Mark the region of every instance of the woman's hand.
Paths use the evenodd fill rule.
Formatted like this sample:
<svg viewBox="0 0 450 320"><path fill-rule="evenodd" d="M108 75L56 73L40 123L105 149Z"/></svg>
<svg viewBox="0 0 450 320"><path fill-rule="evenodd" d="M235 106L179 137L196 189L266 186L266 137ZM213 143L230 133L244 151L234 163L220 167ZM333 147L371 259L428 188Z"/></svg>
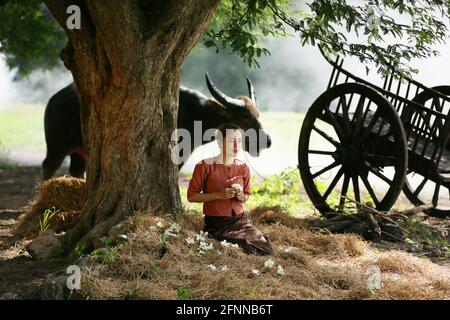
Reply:
<svg viewBox="0 0 450 320"><path fill-rule="evenodd" d="M241 202L245 202L245 196L242 190L240 189L236 191L236 195L237 199Z"/></svg>
<svg viewBox="0 0 450 320"><path fill-rule="evenodd" d="M229 199L235 197L236 193L236 190L232 188L227 188L220 192L218 192L218 198L221 199Z"/></svg>

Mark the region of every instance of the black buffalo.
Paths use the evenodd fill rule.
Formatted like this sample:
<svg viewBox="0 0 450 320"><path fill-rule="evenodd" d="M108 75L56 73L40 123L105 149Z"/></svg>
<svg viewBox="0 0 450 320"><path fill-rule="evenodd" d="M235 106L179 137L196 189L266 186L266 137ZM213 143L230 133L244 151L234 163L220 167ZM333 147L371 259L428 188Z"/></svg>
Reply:
<svg viewBox="0 0 450 320"><path fill-rule="evenodd" d="M258 156L261 150L271 147L271 137L262 129L257 108L255 91L251 83L247 78L249 96L240 96L236 98L231 98L222 93L210 80L206 74L207 85L214 98L210 98L197 91L180 86L179 94L178 129L187 129L193 138L195 120L202 122L202 134L209 129L217 128L222 124L228 122L234 123L244 130L255 129L257 136L256 147L251 149L249 139L245 139L244 150L248 151L253 156ZM49 179L55 174L66 156L70 155L70 162L69 175L76 177L83 177L86 165L86 157L83 147L80 119L80 107L78 97L74 85L71 84L53 95L47 104L44 117L45 135L47 146L47 154L43 164L43 179ZM191 144L192 151L200 145L194 143L194 138ZM202 138L200 144L206 143Z"/></svg>

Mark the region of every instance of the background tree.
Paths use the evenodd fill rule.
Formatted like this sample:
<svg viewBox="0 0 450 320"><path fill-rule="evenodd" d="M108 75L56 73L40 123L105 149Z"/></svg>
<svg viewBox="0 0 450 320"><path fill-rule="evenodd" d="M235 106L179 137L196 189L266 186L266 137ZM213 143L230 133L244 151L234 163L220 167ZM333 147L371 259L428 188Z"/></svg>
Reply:
<svg viewBox="0 0 450 320"><path fill-rule="evenodd" d="M88 196L80 223L64 237L64 248L67 253L80 243L87 248L114 225L138 210L176 214L182 209L177 184L177 170L170 160L169 138L176 126L177 100L181 67L190 50L204 34L204 45L220 50L227 46L251 66L258 66L258 57L269 53L260 40L264 37L286 35L292 31L298 35L303 45L320 43L326 51L358 56L363 62L372 61L378 66L380 72L386 72L388 64L399 66L404 73L414 72L406 64L411 58L436 55L431 46L446 39L450 7L449 1L397 0L348 1L338 0L312 0L306 6L292 7L287 0L222 0L203 0L182 1L118 0L99 1L93 0L44 0L60 27L51 19L39 0L0 0L0 52L6 56L8 64L25 74L34 68L55 66L57 46L65 35L69 41L62 54L66 67L72 72L82 103L81 113L84 142L88 156L87 180ZM77 4L82 12L82 30L66 29L67 6ZM389 35L396 39L396 44L386 44L382 41ZM352 42L347 36L352 32L359 36ZM401 13L406 19L392 18Z"/></svg>

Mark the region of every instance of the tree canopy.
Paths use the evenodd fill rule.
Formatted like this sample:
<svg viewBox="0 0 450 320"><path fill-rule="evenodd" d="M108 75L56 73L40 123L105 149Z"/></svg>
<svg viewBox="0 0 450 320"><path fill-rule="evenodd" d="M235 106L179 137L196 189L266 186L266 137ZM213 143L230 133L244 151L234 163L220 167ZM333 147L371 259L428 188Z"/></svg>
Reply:
<svg viewBox="0 0 450 320"><path fill-rule="evenodd" d="M60 61L59 56L67 41L66 35L62 29L43 3L39 0L0 0L0 54L4 54L7 65L12 69L17 68L20 75L26 75L36 69L50 69L58 65Z"/></svg>
<svg viewBox="0 0 450 320"><path fill-rule="evenodd" d="M285 0L222 0L219 8L204 35L203 40L204 45L220 50L226 48L237 54L250 66L257 67L259 56L271 54L262 41L265 37L297 35L301 44L320 44L325 51L356 56L363 62L374 62L379 68L379 72L386 71L388 65L397 66L399 71L407 73L416 72L407 65L411 59L429 57L437 54L432 45L443 42L447 39L450 16L450 0L379 0L357 1L331 0L314 0L305 2ZM47 69L56 66L59 60L59 54L66 42L66 36L61 28L40 0L0 0L0 54L4 55L9 68L16 68L20 74L25 75L35 69L43 68ZM396 43L385 43L386 38L391 38ZM352 33L357 37L349 37Z"/></svg>

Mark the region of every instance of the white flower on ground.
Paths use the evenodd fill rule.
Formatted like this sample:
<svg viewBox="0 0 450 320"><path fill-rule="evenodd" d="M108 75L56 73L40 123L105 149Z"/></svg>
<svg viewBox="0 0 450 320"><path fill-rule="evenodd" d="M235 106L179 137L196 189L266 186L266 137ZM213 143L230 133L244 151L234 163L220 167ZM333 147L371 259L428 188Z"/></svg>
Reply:
<svg viewBox="0 0 450 320"><path fill-rule="evenodd" d="M252 273L256 275L259 275L260 273L261 272L257 269L252 269Z"/></svg>
<svg viewBox="0 0 450 320"><path fill-rule="evenodd" d="M212 243L210 244L205 243L207 242L203 242L202 241L201 246L204 251L209 251L213 250L213 245Z"/></svg>
<svg viewBox="0 0 450 320"><path fill-rule="evenodd" d="M237 244L231 244L231 247L233 248L237 248L240 246Z"/></svg>
<svg viewBox="0 0 450 320"><path fill-rule="evenodd" d="M212 244L209 244L203 241L201 241L199 246L198 248L198 252L201 256L202 255L207 251L212 251L214 248Z"/></svg>
<svg viewBox="0 0 450 320"><path fill-rule="evenodd" d="M181 226L176 223L173 223L169 228L170 231L174 233L179 233L181 230Z"/></svg>
<svg viewBox="0 0 450 320"><path fill-rule="evenodd" d="M156 225L158 226L156 227L163 228L164 226L163 222L159 221L158 221Z"/></svg>
<svg viewBox="0 0 450 320"><path fill-rule="evenodd" d="M224 247L228 247L232 244L230 243L225 240L221 241L220 244Z"/></svg>
<svg viewBox="0 0 450 320"><path fill-rule="evenodd" d="M178 236L181 229L181 228L178 224L174 223L171 226L164 231L164 237L165 239L169 239L172 237L176 237Z"/></svg>
<svg viewBox="0 0 450 320"><path fill-rule="evenodd" d="M221 267L222 272L223 271L227 271L228 269L227 265L225 265Z"/></svg>
<svg viewBox="0 0 450 320"><path fill-rule="evenodd" d="M185 240L188 246L189 245L193 245L195 244L195 240L193 238L189 237L185 239Z"/></svg>
<svg viewBox="0 0 450 320"><path fill-rule="evenodd" d="M200 241L205 241L207 236L208 236L208 232L206 232L200 231L200 233L196 235L196 241L202 242Z"/></svg>
<svg viewBox="0 0 450 320"><path fill-rule="evenodd" d="M277 270L277 274L282 275L286 274L285 273L285 272L282 266L280 265L278 265Z"/></svg>
<svg viewBox="0 0 450 320"><path fill-rule="evenodd" d="M288 253L295 249L295 247L289 246L285 248L282 250L286 253Z"/></svg>
<svg viewBox="0 0 450 320"><path fill-rule="evenodd" d="M271 259L269 259L265 261L264 266L267 268L272 268L274 265L275 264L273 260Z"/></svg>
<svg viewBox="0 0 450 320"><path fill-rule="evenodd" d="M216 266L213 264L209 264L207 267L212 270L216 270Z"/></svg>

